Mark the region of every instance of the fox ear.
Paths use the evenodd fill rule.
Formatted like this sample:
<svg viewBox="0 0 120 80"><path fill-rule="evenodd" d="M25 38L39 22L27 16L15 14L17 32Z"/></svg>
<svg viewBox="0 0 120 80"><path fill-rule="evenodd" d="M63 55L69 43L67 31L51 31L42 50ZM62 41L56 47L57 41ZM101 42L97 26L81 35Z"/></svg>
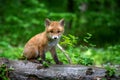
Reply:
<svg viewBox="0 0 120 80"><path fill-rule="evenodd" d="M59 22L61 26L64 26L65 24L64 19L61 19Z"/></svg>
<svg viewBox="0 0 120 80"><path fill-rule="evenodd" d="M45 21L45 25L46 27L50 25L51 21L47 18Z"/></svg>

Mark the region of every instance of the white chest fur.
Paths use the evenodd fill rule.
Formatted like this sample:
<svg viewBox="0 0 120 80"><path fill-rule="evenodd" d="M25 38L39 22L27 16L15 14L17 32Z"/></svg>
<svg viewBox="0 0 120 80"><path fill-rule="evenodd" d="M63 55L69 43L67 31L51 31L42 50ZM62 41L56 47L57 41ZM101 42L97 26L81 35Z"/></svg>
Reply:
<svg viewBox="0 0 120 80"><path fill-rule="evenodd" d="M59 41L58 39L56 40L55 40L48 42L48 45L46 51L50 50L52 47L56 46Z"/></svg>

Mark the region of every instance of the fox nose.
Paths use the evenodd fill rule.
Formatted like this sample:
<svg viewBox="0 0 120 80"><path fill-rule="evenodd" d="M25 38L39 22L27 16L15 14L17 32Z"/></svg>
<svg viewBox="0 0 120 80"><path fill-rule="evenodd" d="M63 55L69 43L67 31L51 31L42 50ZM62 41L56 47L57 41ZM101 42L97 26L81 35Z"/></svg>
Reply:
<svg viewBox="0 0 120 80"><path fill-rule="evenodd" d="M57 37L54 37L54 39L57 39Z"/></svg>
<svg viewBox="0 0 120 80"><path fill-rule="evenodd" d="M53 39L58 39L58 36L54 36Z"/></svg>
<svg viewBox="0 0 120 80"><path fill-rule="evenodd" d="M57 39L57 37L54 37L54 39Z"/></svg>

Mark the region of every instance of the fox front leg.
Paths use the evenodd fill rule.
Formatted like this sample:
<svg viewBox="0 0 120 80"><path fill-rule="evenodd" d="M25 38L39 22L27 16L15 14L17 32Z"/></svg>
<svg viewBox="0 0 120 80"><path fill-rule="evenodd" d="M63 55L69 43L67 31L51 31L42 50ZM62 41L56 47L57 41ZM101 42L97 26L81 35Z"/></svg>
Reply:
<svg viewBox="0 0 120 80"><path fill-rule="evenodd" d="M63 64L63 63L59 61L58 56L57 56L55 47L53 47L53 49L52 47L50 51L53 58L56 64Z"/></svg>

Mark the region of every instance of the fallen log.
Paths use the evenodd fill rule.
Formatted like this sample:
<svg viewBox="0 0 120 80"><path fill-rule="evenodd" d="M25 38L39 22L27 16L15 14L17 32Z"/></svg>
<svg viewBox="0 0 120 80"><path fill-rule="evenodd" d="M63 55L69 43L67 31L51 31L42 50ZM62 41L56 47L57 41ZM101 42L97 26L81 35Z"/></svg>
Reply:
<svg viewBox="0 0 120 80"><path fill-rule="evenodd" d="M11 80L103 80L101 79L110 80L120 80L120 77L115 77L117 76L111 77L106 77L106 70L102 68L95 67L89 66L73 65L52 65L47 68L43 68L43 65L42 64L34 63L28 61L26 62L27 61L17 60L9 60L4 58L0 58L0 67L2 64L6 64L7 66L7 68L13 68L13 70L8 72L8 76L10 79Z"/></svg>

